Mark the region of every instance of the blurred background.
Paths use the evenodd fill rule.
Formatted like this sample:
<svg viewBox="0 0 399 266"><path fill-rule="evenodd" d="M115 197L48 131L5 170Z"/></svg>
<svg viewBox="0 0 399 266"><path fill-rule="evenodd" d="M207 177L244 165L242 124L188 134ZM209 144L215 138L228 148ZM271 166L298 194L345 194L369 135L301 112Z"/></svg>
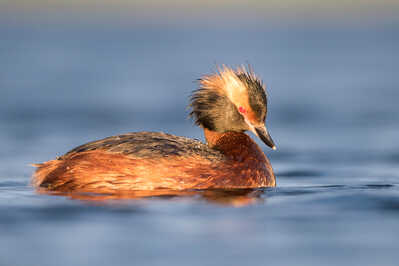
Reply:
<svg viewBox="0 0 399 266"><path fill-rule="evenodd" d="M279 262L301 265L337 264L394 265L399 258L396 251L399 207L399 114L399 2L394 0L316 1L312 0L262 1L198 1L52 0L0 0L0 208L1 216L0 265L55 265L88 264L107 265L111 262L123 265L134 263L195 265L212 264ZM203 139L202 131L187 118L188 96L197 87L196 79L215 70L217 64L236 66L249 63L267 86L269 98L268 128L279 149L275 152L263 146L274 167L278 180L278 187L261 193L261 202L239 210L217 206L192 199L169 201L153 199L142 204L130 203L121 207L93 207L61 197L37 195L29 185L32 168L28 164L48 160L88 141L132 131L162 131L178 135Z"/></svg>

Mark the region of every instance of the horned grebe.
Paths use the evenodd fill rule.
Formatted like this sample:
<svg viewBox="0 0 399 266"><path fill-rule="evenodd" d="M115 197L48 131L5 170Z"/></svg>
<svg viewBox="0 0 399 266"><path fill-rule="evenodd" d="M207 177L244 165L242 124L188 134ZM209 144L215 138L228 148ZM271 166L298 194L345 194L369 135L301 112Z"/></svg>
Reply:
<svg viewBox="0 0 399 266"><path fill-rule="evenodd" d="M74 192L116 193L127 191L166 189L183 190L187 189L232 188L246 188L273 187L276 183L272 168L267 158L258 145L244 132L251 131L272 149L276 148L265 126L267 110L267 100L264 86L251 70L241 67L235 70L224 66L215 73L203 76L199 81L200 87L193 92L190 105L191 109L190 117L194 118L196 124L203 128L207 144L193 139L155 132L139 132L110 137L85 144L75 148L57 159L38 164L32 182L34 186L51 191Z"/></svg>

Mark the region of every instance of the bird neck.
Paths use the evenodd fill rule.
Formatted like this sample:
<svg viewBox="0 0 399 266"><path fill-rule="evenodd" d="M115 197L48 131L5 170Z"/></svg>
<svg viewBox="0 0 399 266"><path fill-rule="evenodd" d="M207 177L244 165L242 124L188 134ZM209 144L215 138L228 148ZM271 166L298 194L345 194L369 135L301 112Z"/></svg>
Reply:
<svg viewBox="0 0 399 266"><path fill-rule="evenodd" d="M213 148L217 143L218 141L225 133L222 133L210 130L206 128L204 128L204 132L205 138L209 147Z"/></svg>
<svg viewBox="0 0 399 266"><path fill-rule="evenodd" d="M208 146L214 149L221 151L225 155L235 160L241 160L247 158L253 158L262 161L266 161L267 160L263 152L259 146L246 134L242 132L237 132L231 131L222 133L209 130L205 128L204 131L205 136Z"/></svg>

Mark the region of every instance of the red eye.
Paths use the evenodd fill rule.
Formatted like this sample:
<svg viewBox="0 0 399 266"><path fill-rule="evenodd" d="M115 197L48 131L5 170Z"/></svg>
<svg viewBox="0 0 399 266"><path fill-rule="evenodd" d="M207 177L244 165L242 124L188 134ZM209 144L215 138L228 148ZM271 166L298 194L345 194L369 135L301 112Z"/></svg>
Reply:
<svg viewBox="0 0 399 266"><path fill-rule="evenodd" d="M243 114L245 114L247 112L246 109L241 106L239 108L239 112Z"/></svg>

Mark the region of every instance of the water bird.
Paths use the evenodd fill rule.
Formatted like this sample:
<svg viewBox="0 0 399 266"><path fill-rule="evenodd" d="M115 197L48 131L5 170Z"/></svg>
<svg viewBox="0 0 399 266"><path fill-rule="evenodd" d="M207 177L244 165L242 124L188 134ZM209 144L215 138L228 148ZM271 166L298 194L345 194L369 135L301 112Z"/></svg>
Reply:
<svg viewBox="0 0 399 266"><path fill-rule="evenodd" d="M169 189L176 190L199 189L229 189L275 187L276 181L271 164L261 149L244 131L251 131L272 149L277 149L265 125L267 110L267 99L265 86L251 68L239 67L235 69L223 65L214 73L202 76L199 80L199 87L192 93L189 106L191 110L189 116L194 119L195 124L203 128L206 142L159 132L134 132L93 141L82 145L53 160L33 165L37 167L32 179L32 184L39 189L62 192L118 193L147 190Z"/></svg>

